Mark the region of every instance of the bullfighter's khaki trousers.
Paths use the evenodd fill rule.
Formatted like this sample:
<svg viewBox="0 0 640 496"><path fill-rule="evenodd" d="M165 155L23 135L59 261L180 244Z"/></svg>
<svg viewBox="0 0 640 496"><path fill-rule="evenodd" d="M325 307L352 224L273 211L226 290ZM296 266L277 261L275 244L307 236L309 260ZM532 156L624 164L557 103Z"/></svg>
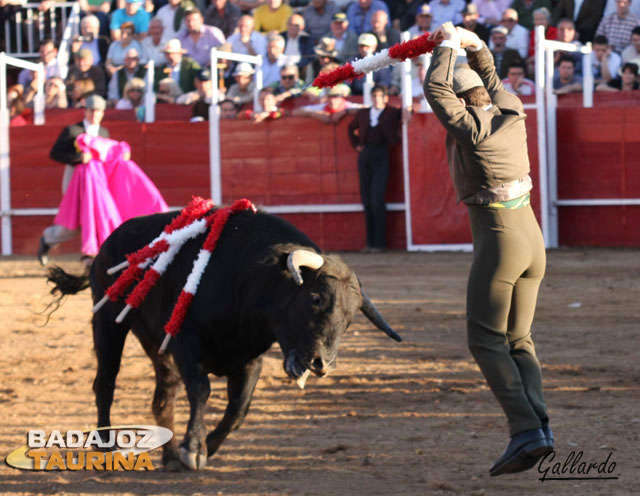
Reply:
<svg viewBox="0 0 640 496"><path fill-rule="evenodd" d="M493 392L506 414L511 435L541 426L541 421L548 421L548 412L543 398L541 369L536 356L531 330L539 287L545 271L546 257L543 238L535 216L530 206L514 209L484 207L468 205L473 238L474 253L467 289L467 327L469 348Z"/></svg>

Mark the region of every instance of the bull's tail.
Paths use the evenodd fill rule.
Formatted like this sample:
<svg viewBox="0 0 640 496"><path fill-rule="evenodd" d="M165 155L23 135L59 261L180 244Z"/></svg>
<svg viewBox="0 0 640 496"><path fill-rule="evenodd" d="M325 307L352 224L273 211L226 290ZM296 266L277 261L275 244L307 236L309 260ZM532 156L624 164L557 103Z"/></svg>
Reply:
<svg viewBox="0 0 640 496"><path fill-rule="evenodd" d="M55 298L40 312L35 312L39 315L43 315L45 320L42 326L46 326L49 321L51 316L60 306L65 296L70 295L74 295L89 287L89 277L87 273L81 276L75 276L66 272L57 265L48 269L47 281L53 283L54 285L50 292Z"/></svg>
<svg viewBox="0 0 640 496"><path fill-rule="evenodd" d="M48 273L47 280L55 285L50 292L54 296L59 292L59 299L67 295L74 295L89 287L89 278L88 274L84 274L81 276L75 276L66 272L61 267L56 266L49 268Z"/></svg>

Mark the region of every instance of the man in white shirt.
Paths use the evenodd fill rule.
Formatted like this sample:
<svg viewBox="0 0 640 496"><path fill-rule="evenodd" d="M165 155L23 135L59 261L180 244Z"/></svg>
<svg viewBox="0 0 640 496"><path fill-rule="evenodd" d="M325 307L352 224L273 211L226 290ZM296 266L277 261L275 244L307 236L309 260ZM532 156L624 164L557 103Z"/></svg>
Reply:
<svg viewBox="0 0 640 496"><path fill-rule="evenodd" d="M238 22L238 31L232 35L227 39L227 43L231 46L232 52L253 55L258 55L266 56L267 45L266 38L261 34L254 31L254 21L252 17L248 15L243 15Z"/></svg>
<svg viewBox="0 0 640 496"><path fill-rule="evenodd" d="M287 59L283 55L285 45L285 41L283 37L279 35L272 35L268 37L267 54L262 63L262 71L263 85L268 86L279 81L280 79L280 69L284 66Z"/></svg>
<svg viewBox="0 0 640 496"><path fill-rule="evenodd" d="M57 55L58 51L52 40L47 39L42 41L39 48L40 60L44 65L45 79L48 79L55 76L60 77L57 61ZM23 69L18 76L18 83L22 85L26 89L33 79L34 72L29 69Z"/></svg>
<svg viewBox="0 0 640 496"><path fill-rule="evenodd" d="M432 27L435 29L445 22L449 21L458 24L462 22L462 17L461 12L467 4L463 0L432 0L429 4L432 16Z"/></svg>
<svg viewBox="0 0 640 496"><path fill-rule="evenodd" d="M506 45L507 48L511 48L518 51L518 52L523 59L527 59L529 46L530 38L528 29L518 23L518 13L513 9L509 8L504 11L501 18L501 25L505 26L508 30Z"/></svg>
<svg viewBox="0 0 640 496"><path fill-rule="evenodd" d="M164 28L161 19L154 18L150 21L148 35L142 42L146 60L153 60L156 67L163 65L166 61L164 53L163 32Z"/></svg>
<svg viewBox="0 0 640 496"><path fill-rule="evenodd" d="M622 59L623 63L631 62L636 64L640 66L640 26L638 26L632 30L631 37L631 44L626 47L622 52Z"/></svg>
<svg viewBox="0 0 640 496"><path fill-rule="evenodd" d="M608 83L612 78L617 76L622 63L621 56L614 52L612 48L609 44L607 38L603 36L596 36L593 41L593 52L592 63L594 78L594 84L597 85L601 83Z"/></svg>

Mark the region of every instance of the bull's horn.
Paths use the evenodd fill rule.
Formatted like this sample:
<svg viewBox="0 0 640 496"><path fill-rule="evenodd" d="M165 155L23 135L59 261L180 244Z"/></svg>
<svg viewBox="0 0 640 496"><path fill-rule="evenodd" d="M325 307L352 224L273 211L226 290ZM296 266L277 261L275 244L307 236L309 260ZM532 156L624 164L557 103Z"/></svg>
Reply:
<svg viewBox="0 0 640 496"><path fill-rule="evenodd" d="M302 249L298 249L290 253L287 260L287 266L293 278L297 285L303 285L303 279L301 274L300 267L307 267L316 270L323 266L324 261L323 257L312 251Z"/></svg>
<svg viewBox="0 0 640 496"><path fill-rule="evenodd" d="M361 291L363 302L361 308L361 310L374 325L390 337L399 342L403 340L387 323L371 301L363 291Z"/></svg>

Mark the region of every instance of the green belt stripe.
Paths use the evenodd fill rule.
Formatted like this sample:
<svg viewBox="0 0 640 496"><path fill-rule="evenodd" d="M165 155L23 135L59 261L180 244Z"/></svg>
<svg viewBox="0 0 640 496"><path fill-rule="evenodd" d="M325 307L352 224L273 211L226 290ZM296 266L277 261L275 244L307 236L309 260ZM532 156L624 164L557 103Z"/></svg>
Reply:
<svg viewBox="0 0 640 496"><path fill-rule="evenodd" d="M486 205L491 208L497 208L516 209L525 207L530 204L530 192L520 197L510 200L499 202L493 202Z"/></svg>

